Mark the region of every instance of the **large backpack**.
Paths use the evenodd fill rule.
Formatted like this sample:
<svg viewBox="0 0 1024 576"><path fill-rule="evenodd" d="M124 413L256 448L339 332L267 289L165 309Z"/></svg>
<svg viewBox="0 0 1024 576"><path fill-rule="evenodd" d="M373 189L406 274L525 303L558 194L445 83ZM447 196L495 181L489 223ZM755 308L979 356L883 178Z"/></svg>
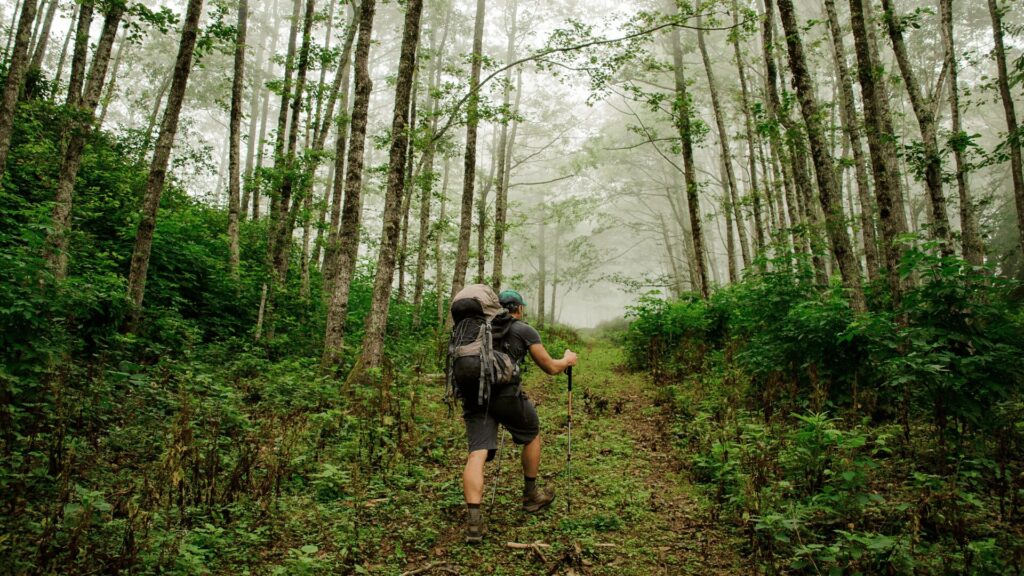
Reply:
<svg viewBox="0 0 1024 576"><path fill-rule="evenodd" d="M492 390L520 384L520 367L508 352L507 340L512 324L516 321L500 303L498 297L490 287L482 284L474 284L466 287L454 296L450 309L454 325L449 341L446 368L446 399L477 397L477 405L483 405L492 396Z"/></svg>

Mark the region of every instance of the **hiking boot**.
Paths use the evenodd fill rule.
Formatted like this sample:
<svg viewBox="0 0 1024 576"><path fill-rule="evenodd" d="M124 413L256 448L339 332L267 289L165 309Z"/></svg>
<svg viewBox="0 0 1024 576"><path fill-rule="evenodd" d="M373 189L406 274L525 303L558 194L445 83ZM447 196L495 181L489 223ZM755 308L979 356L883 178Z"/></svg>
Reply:
<svg viewBox="0 0 1024 576"><path fill-rule="evenodd" d="M522 507L525 512L532 513L536 513L549 505L554 499L555 495L553 490L535 490L523 496L522 501Z"/></svg>
<svg viewBox="0 0 1024 576"><path fill-rule="evenodd" d="M478 514L476 515L469 514L467 517L465 537L465 542L468 544L478 544L482 542L486 529L482 516Z"/></svg>

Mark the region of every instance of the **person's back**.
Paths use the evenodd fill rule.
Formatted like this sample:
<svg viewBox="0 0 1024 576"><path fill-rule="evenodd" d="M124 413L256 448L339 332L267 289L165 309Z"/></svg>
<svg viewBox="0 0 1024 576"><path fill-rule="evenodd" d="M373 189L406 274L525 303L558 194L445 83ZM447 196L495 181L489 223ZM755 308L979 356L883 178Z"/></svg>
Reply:
<svg viewBox="0 0 1024 576"><path fill-rule="evenodd" d="M485 403L481 403L479 392L475 395L469 390L462 394L463 416L466 427L469 453L463 474L464 494L468 509L467 516L466 541L473 544L482 541L484 526L480 505L482 500L485 462L493 458L497 448L498 424L504 426L510 433L515 443L523 446L522 458L524 481L522 508L527 512L536 512L549 505L554 498L554 492L538 490L536 484L541 452L539 421L535 407L517 382L513 385L497 386L490 390ZM502 291L498 299L514 320L503 334L498 345L518 365L528 354L540 368L549 374L557 374L576 364L577 355L568 349L560 360L552 359L542 344L540 334L532 327L522 321L526 304L521 295L513 290ZM490 293L485 299L494 294L487 288Z"/></svg>

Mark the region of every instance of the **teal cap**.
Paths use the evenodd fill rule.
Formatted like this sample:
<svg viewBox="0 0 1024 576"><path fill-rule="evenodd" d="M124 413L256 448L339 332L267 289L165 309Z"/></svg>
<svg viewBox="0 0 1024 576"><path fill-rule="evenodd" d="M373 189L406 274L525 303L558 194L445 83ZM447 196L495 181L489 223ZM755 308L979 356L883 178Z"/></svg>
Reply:
<svg viewBox="0 0 1024 576"><path fill-rule="evenodd" d="M514 290L503 290L499 295L499 301L501 305L507 307L507 305L512 304L519 306L526 306L526 303L520 293Z"/></svg>

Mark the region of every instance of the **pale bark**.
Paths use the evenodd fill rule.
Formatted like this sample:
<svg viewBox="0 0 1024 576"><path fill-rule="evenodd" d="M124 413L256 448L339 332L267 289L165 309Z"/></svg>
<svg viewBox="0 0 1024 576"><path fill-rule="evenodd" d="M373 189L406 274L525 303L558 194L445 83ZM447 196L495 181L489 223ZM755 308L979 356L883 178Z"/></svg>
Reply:
<svg viewBox="0 0 1024 576"><path fill-rule="evenodd" d="M967 163L964 155L966 135L962 127L958 78L958 61L955 49L952 0L940 0L940 16L944 49L945 67L949 77L949 103L951 115L952 133L950 144L954 154L959 201L962 253L964 259L973 265L981 265L984 260L984 247L979 234L977 218L972 201L967 178Z"/></svg>
<svg viewBox="0 0 1024 576"><path fill-rule="evenodd" d="M543 328L546 320L546 304L545 300L547 284L547 253L546 230L547 208L544 196L542 195L540 201L537 205L538 225L538 236L539 260L538 273L537 318L536 322L538 328Z"/></svg>
<svg viewBox="0 0 1024 576"><path fill-rule="evenodd" d="M106 15L85 90L76 106L82 116L87 119L70 126L70 136L62 151L63 156L59 173L51 224L44 253L48 265L56 280L60 281L66 278L68 262L68 233L70 229L74 187L88 135L92 129L95 111L102 92L113 43L124 12L123 7L115 2Z"/></svg>
<svg viewBox="0 0 1024 576"><path fill-rule="evenodd" d="M40 33L32 54L32 60L30 66L30 70L40 70L42 66L48 47L52 25L59 3L57 0L53 0L49 5L45 15Z"/></svg>
<svg viewBox="0 0 1024 576"><path fill-rule="evenodd" d="M447 222L447 215L446 210L447 206L450 165L450 160L447 156L444 163L438 221L438 228L435 232L434 237L435 267L436 272L434 285L437 303L437 320L438 326L442 326L446 323L447 311L447 299L442 297L443 291L447 286L444 271L443 234L443 228Z"/></svg>
<svg viewBox="0 0 1024 576"><path fill-rule="evenodd" d="M759 252L765 248L765 225L762 214L762 189L759 183L755 147L755 134L751 111L751 105L746 77L745 65L739 41L740 37L739 30L733 30L730 36L734 51L740 88L741 102L743 110L748 152L748 165L755 226L755 251ZM733 2L733 23L738 29L738 7ZM769 211L771 210L769 201Z"/></svg>
<svg viewBox="0 0 1024 576"><path fill-rule="evenodd" d="M487 203L490 191L494 187L497 162L497 148L498 130L492 130L492 152L490 160L488 174L482 178L476 201L477 207L477 268L476 283L485 283L486 279L485 268L487 213Z"/></svg>
<svg viewBox="0 0 1024 576"><path fill-rule="evenodd" d="M409 149L406 155L406 166L404 170L404 182L401 196L400 215L401 219L400 228L400 241L397 255L398 277L398 285L396 297L399 301L405 300L406 278L406 267L408 256L409 221L412 202L412 198L417 176L415 169L415 147L414 142L410 140ZM412 82L410 101L410 108L407 123L410 131L415 132L417 121L418 70L414 70Z"/></svg>
<svg viewBox="0 0 1024 576"><path fill-rule="evenodd" d="M189 0L175 64L172 83L167 105L150 168L143 202L142 215L137 231L128 280L128 294L134 306L131 323L133 328L141 312L156 220L170 156L177 130L188 79L192 66L193 54L198 34L198 25L202 10L203 0Z"/></svg>
<svg viewBox="0 0 1024 576"><path fill-rule="evenodd" d="M240 162L241 142L241 124L242 114L248 9L248 0L239 0L237 22L237 33L235 42L234 65L229 126L229 173L228 224L229 254L229 264L232 275L237 278L240 258L239 235L239 221L241 186Z"/></svg>
<svg viewBox="0 0 1024 576"><path fill-rule="evenodd" d="M495 198L495 212L494 239L491 284L495 292L500 292L503 273L504 239L507 225L507 199L512 149L514 143L510 142L508 121L502 124L499 140L497 173L498 177ZM506 62L512 62L515 58L515 43L518 25L518 0L511 0L508 7L509 13L506 55ZM505 72L503 92L503 106L508 109L511 99L511 68ZM517 89L515 106L513 115L518 112L521 90ZM517 72L517 83L521 83L521 67Z"/></svg>
<svg viewBox="0 0 1024 576"><path fill-rule="evenodd" d="M409 150L409 109L420 31L420 23L423 5L423 0L407 0L406 12L395 94L395 102L391 133L392 141L389 157L389 170L384 212L384 224L381 237L371 307L366 322L362 354L357 366L364 371L381 368L396 257L396 248L399 234L401 198L404 188L406 156ZM360 378L360 371L355 368L349 378Z"/></svg>
<svg viewBox="0 0 1024 576"><path fill-rule="evenodd" d="M903 36L901 21L895 11L892 0L882 0L887 28L901 74L921 133L925 166L924 176L931 204L932 234L935 239L942 243L942 251L947 254L951 253L949 223L942 181L942 168L937 139L937 125L935 117L935 107L929 96L923 92L912 67Z"/></svg>
<svg viewBox="0 0 1024 576"><path fill-rule="evenodd" d="M61 52L58 63L54 84L59 84L62 77L66 61L67 54L71 39L73 35L73 31L69 29L65 36ZM70 22L77 22L81 4L75 3Z"/></svg>
<svg viewBox="0 0 1024 576"><path fill-rule="evenodd" d="M469 257L469 249L473 215L474 189L476 174L476 160L479 96L479 91L482 57L482 41L485 10L485 0L477 0L474 33L469 96L467 111L467 125L464 162L463 187L458 242L451 292L452 298L464 286Z"/></svg>
<svg viewBox="0 0 1024 576"><path fill-rule="evenodd" d="M713 112L718 133L725 188L723 192L724 208L727 218L728 247L730 262L729 276L731 282L737 281L737 263L741 270L750 264L751 258L746 227L740 207L737 183L733 166L730 140L711 60L701 28L701 19L698 17L697 28L698 45L708 80ZM734 243L732 232L733 224L738 233L742 262L736 262Z"/></svg>
<svg viewBox="0 0 1024 576"><path fill-rule="evenodd" d="M265 33L258 43L254 61L252 88L249 99L249 115L244 172L242 179L242 195L240 205L240 218L244 221L248 216L254 185L253 177L255 168L257 136L258 125L260 121L260 103L263 90L263 71L265 56ZM274 9L276 15L276 5Z"/></svg>
<svg viewBox="0 0 1024 576"><path fill-rule="evenodd" d="M861 206L860 215L861 232L863 241L867 276L871 282L879 278L879 256L875 229L874 212L870 197L869 178L866 159L864 153L859 119L857 115L853 90L843 42L843 37L835 7L835 0L825 0L824 4L829 25L833 48L833 54L839 78L840 90L840 106L842 125L850 144L853 156L858 197Z"/></svg>
<svg viewBox="0 0 1024 576"><path fill-rule="evenodd" d="M894 164L896 156L891 119L884 89L876 77L877 69L864 11L864 0L849 0L852 26L858 64L857 69L863 97L864 113L869 152L871 156L875 195L882 233L883 253L885 257L886 272L893 305L898 306L902 298L904 283L900 275L899 266L902 250L898 243L899 236L907 232L906 218L903 206L898 172Z"/></svg>
<svg viewBox="0 0 1024 576"><path fill-rule="evenodd" d="M37 5L36 0L24 0L19 19L14 46L2 95L0 99L0 181L4 175L9 154L15 114L19 94L24 84L28 63L27 56L30 39L31 27L35 17Z"/></svg>
<svg viewBox="0 0 1024 576"><path fill-rule="evenodd" d="M289 38L280 98L273 153L274 157L274 169L285 172L288 168L288 130L289 108L291 102L292 86L300 18L302 11L302 0L294 0L289 30ZM267 259L275 275L277 268L276 256L277 252L276 245L281 222L282 209L280 199L280 190L276 190L270 196L268 236L267 247ZM275 290L271 287L268 297L272 303ZM272 306L268 306L267 315L272 316ZM284 207L285 214L288 207ZM276 176L274 181L279 181Z"/></svg>
<svg viewBox="0 0 1024 576"><path fill-rule="evenodd" d="M344 204L342 210L340 231L331 242L333 256L336 260L334 282L330 292L324 349L321 365L323 371L335 371L340 363L342 355L350 289L358 254L362 201L362 181L369 100L372 86L368 63L376 4L375 0L363 0L360 7L358 37L354 60L354 97L346 169Z"/></svg>
<svg viewBox="0 0 1024 576"><path fill-rule="evenodd" d="M105 94L101 100L100 109L100 113L97 122L98 127L102 128L105 122L110 104L114 99L116 90L118 77L126 48L129 43L126 33L122 33L114 59L113 66L110 73L110 78L107 84Z"/></svg>
<svg viewBox="0 0 1024 576"><path fill-rule="evenodd" d="M692 104L687 90L679 30L674 28L671 34L674 68L675 95L674 112L676 116L676 128L680 136L684 168L685 185L695 257L695 270L697 274L697 286L702 298L709 298L710 290L705 258L706 250L700 214L697 177L694 160L691 119L693 113Z"/></svg>
<svg viewBox="0 0 1024 576"><path fill-rule="evenodd" d="M844 286L849 292L852 307L856 312L867 309L861 285L860 267L854 255L847 232L841 197L837 184L834 164L826 141L818 104L814 96L814 91L807 65L792 0L778 0L778 6L785 31L790 63L810 145L818 186L820 203L825 216L825 225L833 255L838 263Z"/></svg>
<svg viewBox="0 0 1024 576"><path fill-rule="evenodd" d="M994 45L994 57L996 61L998 75L997 80L1001 100L1003 105L1008 137L1008 147L1010 154L1010 161L1017 214L1018 240L1018 257L1024 260L1024 171L1022 171L1021 138L1018 127L1014 100L1010 89L1003 35L1002 17L1003 13L997 4L997 0L987 0L991 20ZM1024 265L1020 265L1020 269L1024 274Z"/></svg>

